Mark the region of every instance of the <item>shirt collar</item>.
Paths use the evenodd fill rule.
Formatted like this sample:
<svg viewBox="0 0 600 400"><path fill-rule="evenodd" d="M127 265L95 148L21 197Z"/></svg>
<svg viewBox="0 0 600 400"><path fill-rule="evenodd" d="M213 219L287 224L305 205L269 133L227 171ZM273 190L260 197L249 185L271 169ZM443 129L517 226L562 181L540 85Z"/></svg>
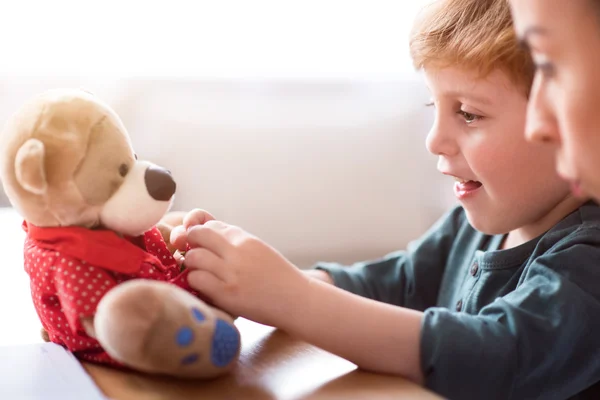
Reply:
<svg viewBox="0 0 600 400"><path fill-rule="evenodd" d="M89 264L117 272L129 274L136 273L144 262L160 266L161 262L153 255L110 230L95 230L76 226L60 227L39 227L24 220L22 227L30 238L36 241L39 246L48 249L85 261Z"/></svg>

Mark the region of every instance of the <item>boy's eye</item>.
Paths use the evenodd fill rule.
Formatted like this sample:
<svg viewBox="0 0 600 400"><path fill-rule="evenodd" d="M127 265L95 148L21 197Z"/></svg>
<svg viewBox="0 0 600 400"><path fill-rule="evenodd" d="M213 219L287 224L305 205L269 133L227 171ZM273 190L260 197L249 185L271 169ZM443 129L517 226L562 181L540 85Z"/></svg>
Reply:
<svg viewBox="0 0 600 400"><path fill-rule="evenodd" d="M471 124L481 119L482 117L478 115L466 112L462 110L459 110L457 113L462 116L467 124Z"/></svg>

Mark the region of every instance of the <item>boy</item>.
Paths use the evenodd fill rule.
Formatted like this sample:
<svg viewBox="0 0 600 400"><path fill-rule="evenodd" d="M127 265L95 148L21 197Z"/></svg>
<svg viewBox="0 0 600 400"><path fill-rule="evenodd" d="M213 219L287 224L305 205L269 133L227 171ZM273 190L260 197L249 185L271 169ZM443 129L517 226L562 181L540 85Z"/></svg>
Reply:
<svg viewBox="0 0 600 400"><path fill-rule="evenodd" d="M428 8L417 23L411 39L411 53L416 66L424 71L436 111L435 123L427 139L427 148L439 157L438 169L456 180L454 190L461 205L451 211L405 251L394 252L380 259L347 267L324 262L303 274L273 248L240 228L217 221L204 211L192 211L171 237L179 249L188 243L194 248L186 253L190 284L230 313L280 328L371 371L403 375L449 398L480 399L570 398L600 380L600 307L600 207L571 195L568 185L555 174L552 149L527 143L524 136L527 96L533 74L532 62L514 37L507 0L443 0Z"/></svg>

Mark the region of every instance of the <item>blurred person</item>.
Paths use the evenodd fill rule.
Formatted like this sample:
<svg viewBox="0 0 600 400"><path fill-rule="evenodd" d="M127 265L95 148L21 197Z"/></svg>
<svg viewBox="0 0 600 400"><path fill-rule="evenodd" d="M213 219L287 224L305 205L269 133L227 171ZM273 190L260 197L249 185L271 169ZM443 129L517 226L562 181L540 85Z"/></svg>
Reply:
<svg viewBox="0 0 600 400"><path fill-rule="evenodd" d="M590 195L600 200L600 114L597 110L600 100L600 73L597 68L600 63L600 2L593 0L510 0L517 33L525 48L529 49L536 66L536 72L529 104L526 135L533 142L548 144L555 149L558 173L571 183L573 190L581 196Z"/></svg>

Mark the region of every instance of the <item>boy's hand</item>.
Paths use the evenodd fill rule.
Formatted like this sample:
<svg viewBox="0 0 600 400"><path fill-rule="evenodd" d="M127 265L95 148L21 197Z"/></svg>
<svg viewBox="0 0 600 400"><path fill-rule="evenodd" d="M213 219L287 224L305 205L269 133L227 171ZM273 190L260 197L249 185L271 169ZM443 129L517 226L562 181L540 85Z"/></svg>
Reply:
<svg viewBox="0 0 600 400"><path fill-rule="evenodd" d="M173 212L170 212L163 216L160 221L156 225L171 254L175 254L177 249L175 247L170 241L171 234L173 229L177 226L181 225L186 214L185 212L177 211Z"/></svg>
<svg viewBox="0 0 600 400"><path fill-rule="evenodd" d="M202 225L192 226L187 232L187 241L193 248L186 253L186 266L191 270L187 280L193 288L207 295L219 307L232 314L241 316L270 326L280 326L289 318L294 316L293 308L301 304L312 279L304 274L274 249L256 237L235 226L218 221L209 220Z"/></svg>
<svg viewBox="0 0 600 400"><path fill-rule="evenodd" d="M174 218L178 218L177 223L170 231L169 246L176 250L178 264L183 264L185 252L187 248L187 229L192 226L201 225L210 220L216 219L211 214L204 210L200 209L194 209L187 213L178 213ZM176 221L173 218L172 223Z"/></svg>

